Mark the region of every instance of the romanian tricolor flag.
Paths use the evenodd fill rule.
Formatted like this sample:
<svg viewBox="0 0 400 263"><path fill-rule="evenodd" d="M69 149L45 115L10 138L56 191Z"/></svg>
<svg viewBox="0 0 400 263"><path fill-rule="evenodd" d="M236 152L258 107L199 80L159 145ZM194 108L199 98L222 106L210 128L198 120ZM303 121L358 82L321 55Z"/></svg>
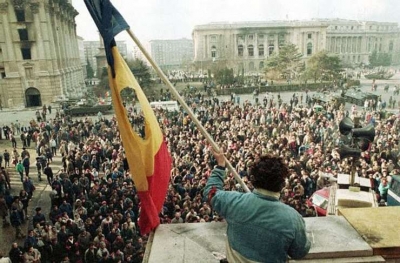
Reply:
<svg viewBox="0 0 400 263"><path fill-rule="evenodd" d="M120 133L130 169L140 200L140 204L139 225L141 234L146 234L155 228L160 224L159 214L161 211L165 198L168 186L171 167L171 159L164 140L163 135L153 111L146 97L132 73L115 46L115 41L106 34L115 33L115 27L123 28L127 24L108 0L84 0L103 37L109 65L108 73L112 99ZM120 93L123 88L130 88L134 89L142 110L145 120L145 138L141 138L138 134L133 131L127 116ZM106 39L111 39L110 43L106 43ZM107 17L106 21L103 20Z"/></svg>

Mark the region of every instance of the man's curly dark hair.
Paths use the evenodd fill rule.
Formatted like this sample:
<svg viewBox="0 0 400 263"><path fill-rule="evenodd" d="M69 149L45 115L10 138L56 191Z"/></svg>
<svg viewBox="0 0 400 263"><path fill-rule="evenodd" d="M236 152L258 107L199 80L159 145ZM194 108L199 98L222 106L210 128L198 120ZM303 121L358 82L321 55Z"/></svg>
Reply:
<svg viewBox="0 0 400 263"><path fill-rule="evenodd" d="M289 170L283 158L275 156L269 155L265 155L260 157L261 158L254 163L250 170L250 179L255 188L260 188L275 192L280 192L284 185L286 179L289 175Z"/></svg>

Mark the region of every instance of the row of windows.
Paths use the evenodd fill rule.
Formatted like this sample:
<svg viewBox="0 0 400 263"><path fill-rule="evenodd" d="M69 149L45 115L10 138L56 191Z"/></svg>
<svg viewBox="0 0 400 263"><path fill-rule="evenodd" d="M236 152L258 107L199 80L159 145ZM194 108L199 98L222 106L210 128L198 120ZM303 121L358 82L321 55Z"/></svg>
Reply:
<svg viewBox="0 0 400 263"><path fill-rule="evenodd" d="M253 57L254 55L254 47L253 45L249 45L247 48L247 53L249 57ZM258 56L261 57L265 55L264 52L264 46L265 45L262 44L258 45ZM238 45L237 54L239 56L243 56L244 54L244 46L242 45ZM307 46L307 54L308 56L312 55L313 46L312 43L308 43ZM212 58L216 58L217 56L217 50L216 46L212 46L211 49L211 56ZM271 55L273 54L275 46L273 45L275 44L270 44L268 47L268 54Z"/></svg>
<svg viewBox="0 0 400 263"><path fill-rule="evenodd" d="M278 34L278 41L284 41L285 39L285 35L283 34ZM249 34L248 36L247 34L247 39L250 40L254 40L256 34ZM210 38L211 42L216 42L217 40L217 35L211 35ZM262 40L264 39L265 35L266 34L257 34L257 39ZM238 40L244 41L245 37L244 35L238 35ZM276 36L270 33L269 38L273 39Z"/></svg>
<svg viewBox="0 0 400 263"><path fill-rule="evenodd" d="M373 25L369 26L369 30L372 30L376 29L378 31L388 31L392 29L392 30L396 28L395 26L371 26ZM363 28L360 26L355 26L351 25L353 26L334 26L334 29L337 30L360 30Z"/></svg>
<svg viewBox="0 0 400 263"><path fill-rule="evenodd" d="M25 70L25 75L26 79L28 79L29 80L34 78L33 68L31 67L26 67ZM6 73L4 68L0 68L0 79L3 79L7 77Z"/></svg>

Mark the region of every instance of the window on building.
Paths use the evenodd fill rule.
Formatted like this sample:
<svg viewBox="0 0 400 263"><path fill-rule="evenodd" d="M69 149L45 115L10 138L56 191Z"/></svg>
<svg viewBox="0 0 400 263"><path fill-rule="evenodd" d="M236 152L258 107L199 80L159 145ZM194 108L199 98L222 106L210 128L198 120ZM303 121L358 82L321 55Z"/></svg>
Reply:
<svg viewBox="0 0 400 263"><path fill-rule="evenodd" d="M250 56L254 56L254 49L253 45L249 45L248 48L248 55Z"/></svg>
<svg viewBox="0 0 400 263"><path fill-rule="evenodd" d="M4 68L0 68L0 78L2 79L6 78L5 68L4 70Z"/></svg>
<svg viewBox="0 0 400 263"><path fill-rule="evenodd" d="M259 70L265 69L264 68L264 63L262 60L259 64Z"/></svg>
<svg viewBox="0 0 400 263"><path fill-rule="evenodd" d="M215 46L212 46L211 49L211 56L212 58L216 58L216 55L217 51Z"/></svg>
<svg viewBox="0 0 400 263"><path fill-rule="evenodd" d="M28 67L26 68L25 69L25 77L28 79L33 79L33 69L32 67Z"/></svg>
<svg viewBox="0 0 400 263"><path fill-rule="evenodd" d="M382 50L382 43L380 43L379 46L379 52L383 51Z"/></svg>
<svg viewBox="0 0 400 263"><path fill-rule="evenodd" d="M252 34L248 35L248 39L251 40L255 39L254 38L254 36L255 35Z"/></svg>
<svg viewBox="0 0 400 263"><path fill-rule="evenodd" d="M351 30L355 29L354 28L354 26L351 26Z"/></svg>
<svg viewBox="0 0 400 263"><path fill-rule="evenodd" d="M15 13L17 21L20 22L24 22L25 20L25 11L21 9L15 9Z"/></svg>
<svg viewBox="0 0 400 263"><path fill-rule="evenodd" d="M308 33L308 39L311 39L312 38L312 34L310 33Z"/></svg>
<svg viewBox="0 0 400 263"><path fill-rule="evenodd" d="M264 56L264 46L265 45L261 44L259 45L258 46L258 55L260 56Z"/></svg>
<svg viewBox="0 0 400 263"><path fill-rule="evenodd" d="M28 33L27 29L18 29L19 36L21 41L25 41L29 40Z"/></svg>
<svg viewBox="0 0 400 263"><path fill-rule="evenodd" d="M250 62L249 65L249 69L250 71L254 71L254 62Z"/></svg>
<svg viewBox="0 0 400 263"><path fill-rule="evenodd" d="M31 58L31 49L29 48L21 48L22 58L25 60L30 60Z"/></svg>
<svg viewBox="0 0 400 263"><path fill-rule="evenodd" d="M273 54L274 50L274 44L269 44L268 49L268 54L271 55Z"/></svg>
<svg viewBox="0 0 400 263"><path fill-rule="evenodd" d="M238 40L243 41L244 41L244 39L243 35L238 35Z"/></svg>
<svg viewBox="0 0 400 263"><path fill-rule="evenodd" d="M307 46L307 55L310 56L312 55L313 48L312 43L308 43Z"/></svg>
<svg viewBox="0 0 400 263"><path fill-rule="evenodd" d="M244 71L244 64L243 63L239 63L238 68L238 69L241 75Z"/></svg>
<svg viewBox="0 0 400 263"><path fill-rule="evenodd" d="M243 45L239 45L238 48L238 56L243 56Z"/></svg>
<svg viewBox="0 0 400 263"><path fill-rule="evenodd" d="M281 47L285 45L285 36L284 34L280 34L278 37L278 46Z"/></svg>
<svg viewBox="0 0 400 263"><path fill-rule="evenodd" d="M393 51L393 41L390 41L389 46L389 52Z"/></svg>
<svg viewBox="0 0 400 263"><path fill-rule="evenodd" d="M335 26L335 30L339 29L338 28L338 26Z"/></svg>
<svg viewBox="0 0 400 263"><path fill-rule="evenodd" d="M216 40L216 36L215 35L211 35L213 36L210 36L210 40L213 42L217 41Z"/></svg>
<svg viewBox="0 0 400 263"><path fill-rule="evenodd" d="M259 34L258 37L258 39L263 40L264 38L264 34Z"/></svg>

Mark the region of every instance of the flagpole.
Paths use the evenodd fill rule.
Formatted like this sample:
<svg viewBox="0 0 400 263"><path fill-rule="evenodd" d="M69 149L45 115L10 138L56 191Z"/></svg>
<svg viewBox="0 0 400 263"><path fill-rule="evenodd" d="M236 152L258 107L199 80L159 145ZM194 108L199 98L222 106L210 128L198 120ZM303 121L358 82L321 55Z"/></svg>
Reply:
<svg viewBox="0 0 400 263"><path fill-rule="evenodd" d="M220 150L218 146L196 117L192 111L169 80L151 57L149 53L145 50L143 46L139 40L132 31L130 28L126 30L130 36L155 70L177 100L180 104L185 110L191 118L196 125L199 130L211 145L215 151L219 152ZM227 168L233 174L235 178L240 184L242 188L246 193L250 191L237 172L227 158L224 156Z"/></svg>

